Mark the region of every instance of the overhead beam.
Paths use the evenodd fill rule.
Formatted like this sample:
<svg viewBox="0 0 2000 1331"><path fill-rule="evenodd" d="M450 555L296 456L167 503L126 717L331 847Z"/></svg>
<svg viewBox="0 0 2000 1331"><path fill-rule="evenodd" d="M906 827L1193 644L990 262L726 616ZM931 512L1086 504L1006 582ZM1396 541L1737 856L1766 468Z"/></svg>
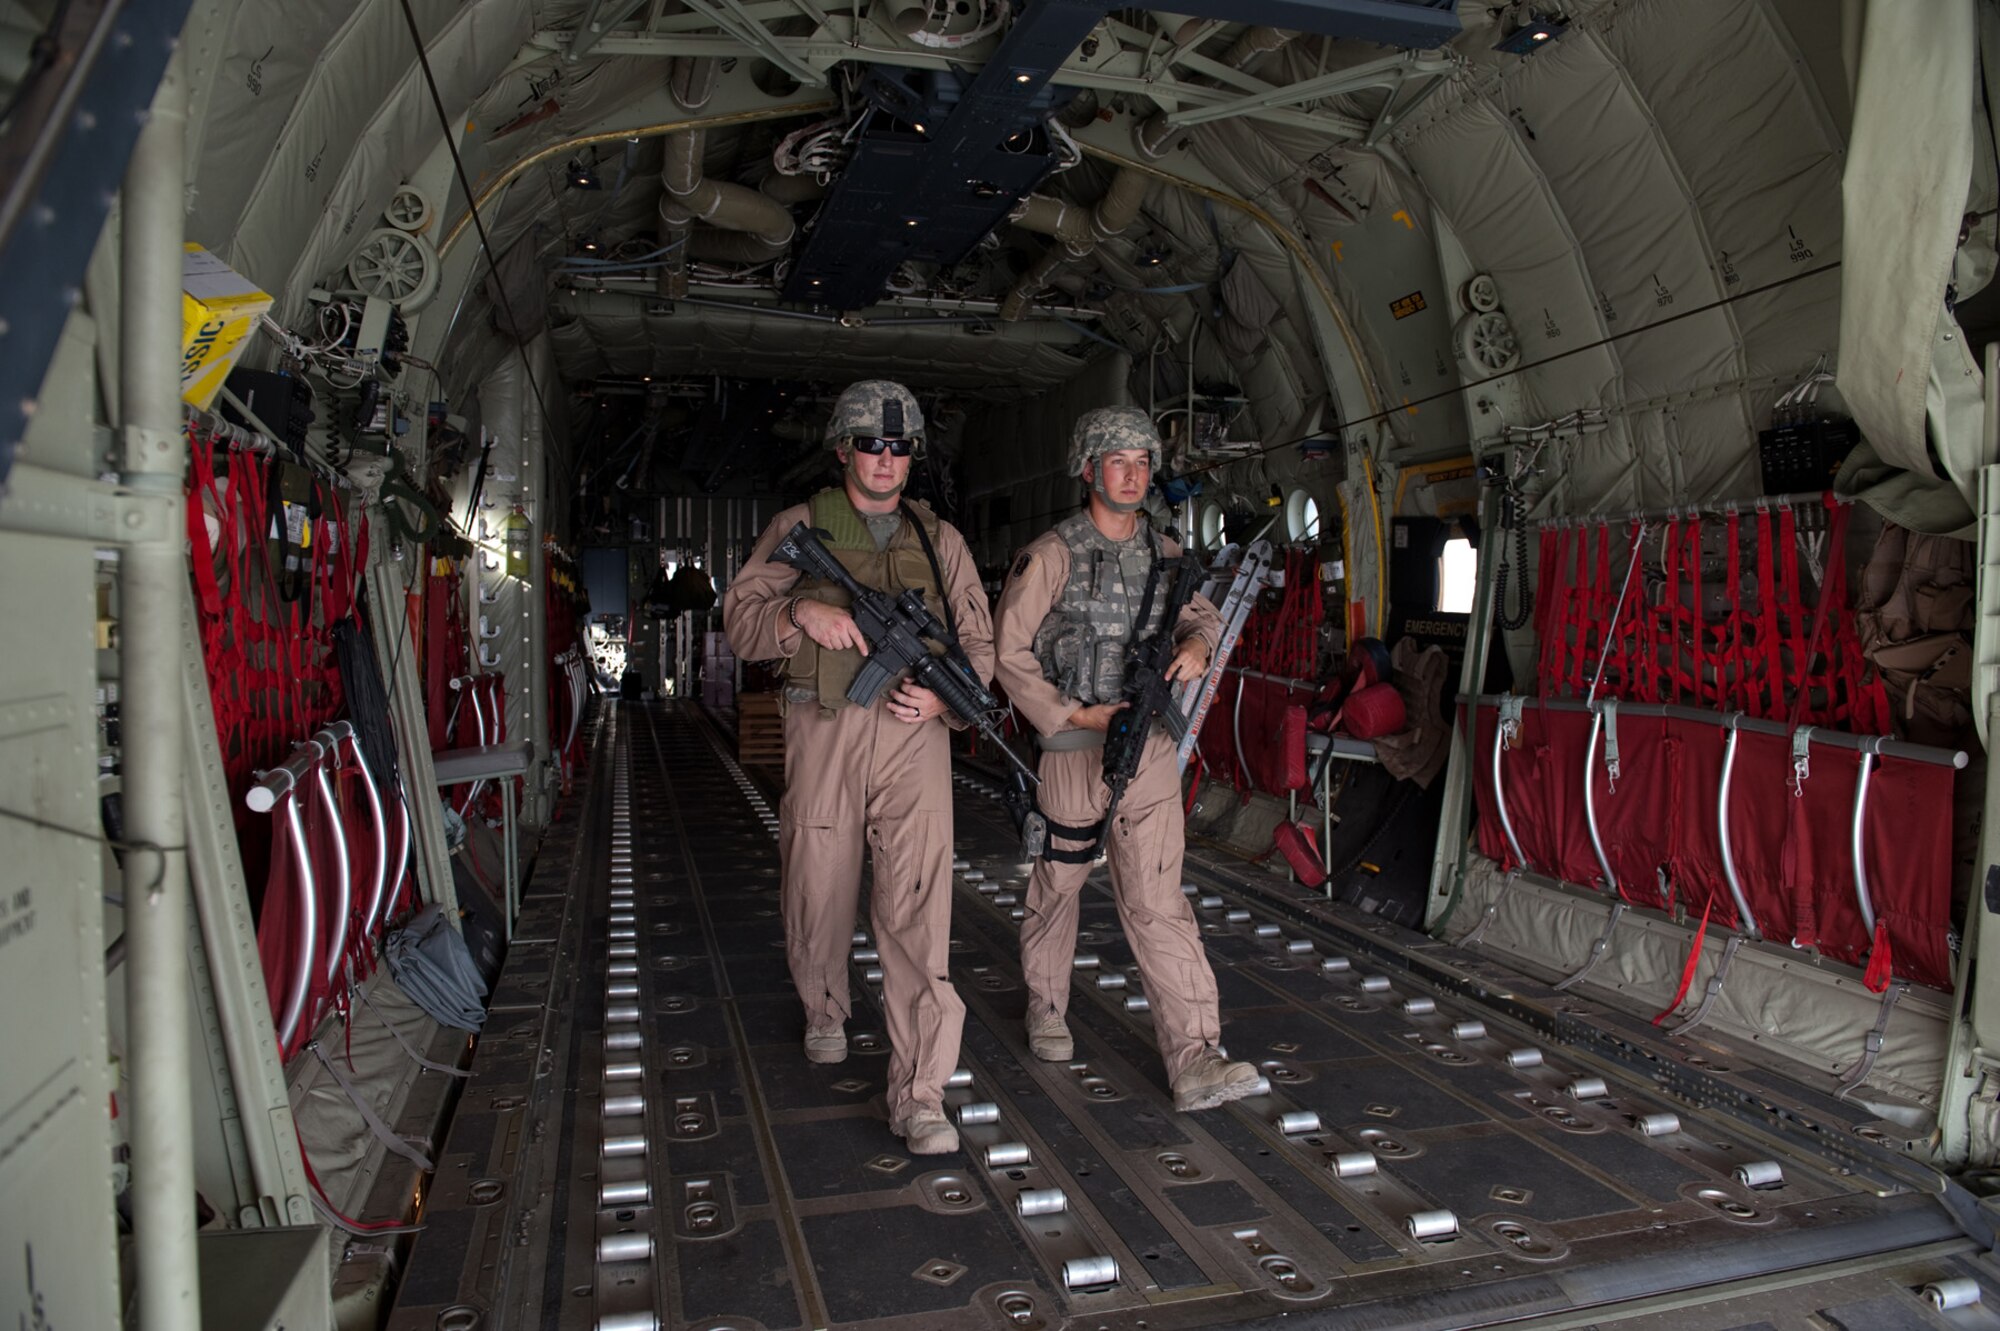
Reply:
<svg viewBox="0 0 2000 1331"><path fill-rule="evenodd" d="M581 24L565 53L567 60L579 61L605 34L630 17L646 4L649 0L614 0L608 5L602 0L590 0Z"/></svg>
<svg viewBox="0 0 2000 1331"><path fill-rule="evenodd" d="M1268 91L1212 106L1174 112L1165 117L1170 125L1187 126L1230 118L1282 106L1288 106L1366 88L1390 85L1400 88L1411 75L1435 74L1444 75L1452 72L1461 64L1455 56L1406 54L1394 55L1297 83L1275 87Z"/></svg>
<svg viewBox="0 0 2000 1331"><path fill-rule="evenodd" d="M1429 49L1444 45L1462 31L1452 0L1175 0L1175 9L1195 16L1368 41L1409 49Z"/></svg>
<svg viewBox="0 0 2000 1331"><path fill-rule="evenodd" d="M794 56L779 39L758 21L749 17L736 0L683 0L688 8L708 17L726 32L738 37L756 53L762 55L804 84L823 87L828 81L825 71L806 60Z"/></svg>
<svg viewBox="0 0 2000 1331"><path fill-rule="evenodd" d="M1213 106L1235 99L1238 90L1144 76L1142 51L1124 51L1107 60L1101 57L1092 65L1073 60L1054 72L1050 81L1060 86L1089 89L1102 93L1133 93L1175 106ZM593 48L599 56L737 58L765 53L734 36L714 33L652 35L612 31ZM1250 119L1316 131L1341 139L1358 139L1370 128L1369 122L1327 111L1310 112L1280 106L1245 112ZM771 43L822 71L857 57L853 45L837 35L842 22L835 16L826 35L811 37L770 36ZM871 63L910 68L939 69L962 67L968 58L915 48L879 47L866 52ZM569 30L545 30L529 38L530 46L562 52L574 34ZM812 80L818 86L828 82L823 72ZM1249 79L1259 93L1271 87Z"/></svg>
<svg viewBox="0 0 2000 1331"><path fill-rule="evenodd" d="M1393 127L1404 120L1452 80L1450 74L1442 74L1432 79L1405 104L1398 105L1402 88L1400 84L1385 104L1363 141L1363 147L1374 149Z"/></svg>

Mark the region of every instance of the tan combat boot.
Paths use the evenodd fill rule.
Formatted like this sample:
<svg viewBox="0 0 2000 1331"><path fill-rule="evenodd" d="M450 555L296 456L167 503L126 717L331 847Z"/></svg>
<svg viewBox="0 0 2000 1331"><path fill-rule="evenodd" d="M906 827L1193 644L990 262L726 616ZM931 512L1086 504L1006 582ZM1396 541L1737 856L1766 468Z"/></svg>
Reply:
<svg viewBox="0 0 2000 1331"><path fill-rule="evenodd" d="M1206 1049L1199 1055L1173 1080L1176 1112L1191 1112L1209 1109L1254 1093L1258 1088L1260 1075L1250 1063L1228 1061L1215 1049Z"/></svg>
<svg viewBox="0 0 2000 1331"><path fill-rule="evenodd" d="M847 1040L842 1026L836 1026L808 1028L804 1041L804 1053L809 1062L824 1064L833 1064L843 1062L847 1056Z"/></svg>
<svg viewBox="0 0 2000 1331"><path fill-rule="evenodd" d="M1051 1062L1069 1062L1074 1056L1073 1039L1062 1016L1052 1011L1045 1011L1038 1016L1031 1014L1026 1023L1026 1032L1030 1051L1039 1060Z"/></svg>
<svg viewBox="0 0 2000 1331"><path fill-rule="evenodd" d="M904 1118L892 1122L891 1129L894 1134L905 1139L907 1148L912 1154L921 1155L951 1154L959 1149L959 1136L940 1108L919 1107L909 1112Z"/></svg>

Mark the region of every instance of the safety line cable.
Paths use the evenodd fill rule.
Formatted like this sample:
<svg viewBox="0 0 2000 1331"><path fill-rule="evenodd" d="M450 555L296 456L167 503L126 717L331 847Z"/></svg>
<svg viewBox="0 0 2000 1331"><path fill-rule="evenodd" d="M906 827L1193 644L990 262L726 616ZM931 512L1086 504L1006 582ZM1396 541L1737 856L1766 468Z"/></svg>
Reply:
<svg viewBox="0 0 2000 1331"><path fill-rule="evenodd" d="M1667 326L1672 323L1839 269L1842 262L1837 260L1708 303L1681 311L1642 326L1630 329L1477 379L1369 415L1340 423L1333 432L1388 420L1393 416L1537 368ZM1326 439L1328 431L1319 430L1259 447L1250 453L1223 459L1177 473L1175 479L1197 476L1256 459L1316 439ZM1081 500L1060 507L1011 520L1009 524L1067 515L1082 505Z"/></svg>
<svg viewBox="0 0 2000 1331"><path fill-rule="evenodd" d="M1341 430L1388 420L1398 414L1586 352L1595 350L1743 300L1839 269L1842 262L1837 260L1698 306L1692 307L1646 324L1494 373L1373 414L1339 423ZM1325 431L1318 431L1262 447L1243 457L1225 459L1185 472L1181 476L1198 475L1324 436Z"/></svg>
<svg viewBox="0 0 2000 1331"><path fill-rule="evenodd" d="M409 0L399 0L446 146L452 159L457 179L467 198L470 216L478 235L496 296L506 314L510 335L535 399L550 442L556 438L555 425L519 334L522 326L515 314L503 280L498 272L496 255L481 214L430 64L425 46Z"/></svg>
<svg viewBox="0 0 2000 1331"><path fill-rule="evenodd" d="M114 838L99 832L93 832L46 820L0 806L0 816L41 830L59 833L77 839L123 852L142 852L159 856L159 865L154 878L147 886L147 896L156 895L164 882L169 855L188 853L187 845L164 846L152 841Z"/></svg>

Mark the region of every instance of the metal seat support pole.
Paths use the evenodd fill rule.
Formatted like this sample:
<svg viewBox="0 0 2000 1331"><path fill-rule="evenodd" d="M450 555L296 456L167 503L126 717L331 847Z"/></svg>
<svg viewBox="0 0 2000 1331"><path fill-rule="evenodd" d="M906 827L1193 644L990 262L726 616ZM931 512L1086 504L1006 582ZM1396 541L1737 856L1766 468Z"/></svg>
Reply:
<svg viewBox="0 0 2000 1331"><path fill-rule="evenodd" d="M1856 897L1865 930L1872 942L1878 926L1866 866L1866 842L1865 817L1871 774L1881 748L1881 738L1872 737L1863 741L1856 781L1850 832L1850 848Z"/></svg>
<svg viewBox="0 0 2000 1331"><path fill-rule="evenodd" d="M1615 895L1621 894L1620 886L1606 854L1597 821L1593 773L1605 724L1605 709L1612 704L1608 702L1594 703L1591 710L1592 722L1582 769L1583 805L1587 830L1594 856L1600 869L1604 890Z"/></svg>
<svg viewBox="0 0 2000 1331"><path fill-rule="evenodd" d="M1502 753L1519 738L1524 699L1511 695L1504 695L1499 699L1491 758L1491 772L1496 812L1517 868L1529 867L1514 828L1506 798L1503 776Z"/></svg>
<svg viewBox="0 0 2000 1331"><path fill-rule="evenodd" d="M1716 814L1720 856L1726 882L1736 909L1741 932L1749 938L1758 939L1762 936L1739 879L1733 854L1730 792L1740 731L1738 726L1744 714L1739 711L1730 713L1724 722L1726 733L1724 756L1718 784Z"/></svg>
<svg viewBox="0 0 2000 1331"><path fill-rule="evenodd" d="M516 795L515 785L511 777L500 780L503 808L503 864L505 929L504 936L511 944L519 893L518 885Z"/></svg>

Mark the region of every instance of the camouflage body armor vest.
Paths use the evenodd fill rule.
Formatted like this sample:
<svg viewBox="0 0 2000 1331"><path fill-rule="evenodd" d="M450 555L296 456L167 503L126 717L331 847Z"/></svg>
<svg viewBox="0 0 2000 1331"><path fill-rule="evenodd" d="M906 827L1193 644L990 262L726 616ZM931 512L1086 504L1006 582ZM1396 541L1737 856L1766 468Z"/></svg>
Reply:
<svg viewBox="0 0 2000 1331"><path fill-rule="evenodd" d="M1131 541L1113 542L1099 531L1086 511L1064 521L1055 531L1070 552L1070 572L1060 600L1039 627L1032 648L1047 680L1085 706L1118 701L1122 698L1126 650L1135 639L1155 630L1164 610L1163 598L1151 609L1148 626L1135 623L1147 584L1160 557L1159 539L1141 519L1141 530Z"/></svg>
<svg viewBox="0 0 2000 1331"><path fill-rule="evenodd" d="M861 585L894 594L909 588L920 588L933 613L944 619L943 591L907 514L884 550L878 551L867 525L841 488L828 488L812 496L809 523L827 534L823 544ZM856 649L827 650L805 635L796 654L785 663L786 699L797 702L815 700L830 711L850 705L846 695L863 662ZM852 604L846 591L835 585L802 575L791 594L846 609ZM916 501L904 501L909 514L914 514L936 546L940 522L928 507ZM944 650L932 643L933 653Z"/></svg>

